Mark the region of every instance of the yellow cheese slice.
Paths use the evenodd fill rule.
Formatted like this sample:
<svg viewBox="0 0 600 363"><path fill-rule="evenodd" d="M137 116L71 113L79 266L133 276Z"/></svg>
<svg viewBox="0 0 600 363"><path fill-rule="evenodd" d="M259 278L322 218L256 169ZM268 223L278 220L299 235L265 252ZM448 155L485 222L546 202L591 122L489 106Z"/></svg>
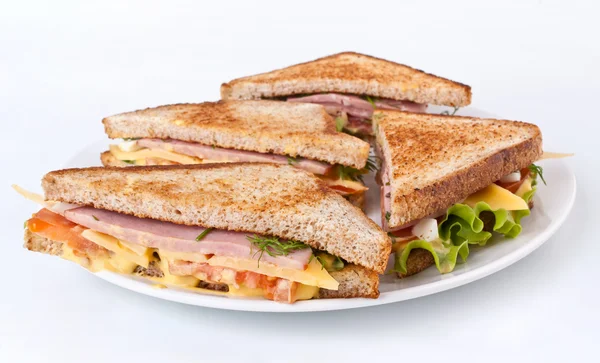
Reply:
<svg viewBox="0 0 600 363"><path fill-rule="evenodd" d="M349 193L347 194L353 194L359 192L364 191L368 189L366 186L361 183L357 181L337 179L333 179L322 177L324 178L320 178L329 186L340 186L351 189L355 192Z"/></svg>
<svg viewBox="0 0 600 363"><path fill-rule="evenodd" d="M195 262L203 263L208 261L206 255L198 253L173 252L161 250L160 253L161 258L164 257L169 260L179 260Z"/></svg>
<svg viewBox="0 0 600 363"><path fill-rule="evenodd" d="M45 207L47 204L43 196L39 194L28 191L21 187L13 183L12 187L15 191L25 198L32 201L37 204L39 204Z"/></svg>
<svg viewBox="0 0 600 363"><path fill-rule="evenodd" d="M109 149L112 155L119 160L137 160L144 160L148 158L159 158L182 164L202 164L201 160L197 158L160 149L144 149L132 152L124 152L116 145L110 145Z"/></svg>
<svg viewBox="0 0 600 363"><path fill-rule="evenodd" d="M319 287L331 290L338 290L339 283L323 268L316 258L311 261L305 270L298 270L290 268L280 267L270 263L264 262L257 263L257 260L243 259L221 256L214 256L208 260L208 264L212 266L217 266L231 268L237 270L244 270L275 277L282 278L297 282L306 285Z"/></svg>
<svg viewBox="0 0 600 363"><path fill-rule="evenodd" d="M145 254L139 255L127 248L121 246L118 239L108 235L88 229L82 232L83 237L99 245L114 253L110 260L114 259L116 265L125 266L124 261L128 261L135 264L134 268L138 265L145 267L149 265L150 260L149 259L150 251L147 250ZM115 261L120 259L125 260L123 261Z"/></svg>
<svg viewBox="0 0 600 363"><path fill-rule="evenodd" d="M508 211L529 209L527 203L522 198L495 184L491 184L491 185L469 196L463 203L468 205L474 207L476 203L482 201L488 203L493 210L500 209L504 209Z"/></svg>
<svg viewBox="0 0 600 363"><path fill-rule="evenodd" d="M523 181L523 182L520 186L515 193L518 197L523 198L524 194L532 190L532 181L531 177L528 177L527 179Z"/></svg>
<svg viewBox="0 0 600 363"><path fill-rule="evenodd" d="M148 248L140 245L128 242L122 240L118 240L119 244L124 247L130 250L138 255L144 255L148 253Z"/></svg>
<svg viewBox="0 0 600 363"><path fill-rule="evenodd" d="M576 155L573 153L561 153L547 152L543 152L543 154L539 160L551 159L555 159L569 157Z"/></svg>

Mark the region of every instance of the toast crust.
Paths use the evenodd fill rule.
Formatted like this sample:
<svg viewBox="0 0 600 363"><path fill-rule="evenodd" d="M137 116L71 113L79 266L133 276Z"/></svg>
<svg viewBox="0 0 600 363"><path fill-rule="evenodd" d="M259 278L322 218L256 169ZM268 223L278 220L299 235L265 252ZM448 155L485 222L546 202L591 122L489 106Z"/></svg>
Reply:
<svg viewBox="0 0 600 363"><path fill-rule="evenodd" d="M343 52L269 72L233 80L221 85L221 99L252 99L271 98L303 94L326 93L344 93L411 101L419 103L462 107L471 104L471 88L466 85L433 75L402 64L354 52Z"/></svg>
<svg viewBox="0 0 600 363"><path fill-rule="evenodd" d="M366 164L369 153L368 143L356 137L336 131L335 120L319 105L311 104L261 100L263 101L226 101L168 105L115 115L103 119L105 130L109 138L150 138L173 139L225 148L300 157L322 161L332 164L340 164L362 169Z"/></svg>
<svg viewBox="0 0 600 363"><path fill-rule="evenodd" d="M428 251L424 249L419 248L411 251L407 259L406 265L407 271L405 274L397 273L398 278L402 278L407 277L418 273L426 269L435 263L434 259L432 254Z"/></svg>
<svg viewBox="0 0 600 363"><path fill-rule="evenodd" d="M341 271L335 271L330 273L339 283L339 289L336 291L332 290L320 289L319 294L319 298L352 298L356 297L375 298L379 296L378 286L379 282L378 275L374 272L366 269L362 267L350 264L345 266ZM45 238L34 233L26 229L24 238L25 242L24 247L31 251L57 256L62 256L62 243ZM148 269L140 266L135 270L135 274L142 277L161 277L165 275L156 264L152 264ZM214 285L214 289L217 290L221 287L214 284L209 285Z"/></svg>
<svg viewBox="0 0 600 363"><path fill-rule="evenodd" d="M383 273L391 250L391 242L385 233L356 207L352 205L318 178L309 173L291 166L259 163L214 164L163 166L133 166L128 168L100 167L61 170L48 173L43 179L42 184L46 199L94 207L131 215L187 225L195 225L267 235L301 241L312 247L340 257L349 262Z"/></svg>
<svg viewBox="0 0 600 363"><path fill-rule="evenodd" d="M526 167L542 156L542 134L536 125L515 121L453 116L418 114L396 111L377 111L381 115L376 118L376 136L389 172L391 187L391 214L388 225L392 229L443 210L463 200L469 195L491 184L507 174Z"/></svg>

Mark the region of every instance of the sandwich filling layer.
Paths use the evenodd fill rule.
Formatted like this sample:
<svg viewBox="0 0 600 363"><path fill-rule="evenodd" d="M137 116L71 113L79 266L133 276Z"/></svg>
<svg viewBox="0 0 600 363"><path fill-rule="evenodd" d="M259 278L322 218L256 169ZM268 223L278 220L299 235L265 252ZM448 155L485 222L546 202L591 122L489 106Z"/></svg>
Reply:
<svg viewBox="0 0 600 363"><path fill-rule="evenodd" d="M260 297L286 303L318 297L319 289L338 290L339 284L328 272L343 270L346 264L343 260L321 251L314 251L302 242L285 240L274 237L177 224L132 216L105 210L62 203L44 202L46 206L26 221L25 226L29 232L49 240L62 243L62 257L77 263L92 271L109 270L128 275L141 275L154 281L160 286L183 288L229 296ZM33 196L29 193L21 193L39 202L42 196Z"/></svg>
<svg viewBox="0 0 600 363"><path fill-rule="evenodd" d="M373 130L371 120L376 109L395 110L419 113L425 113L427 108L427 104L421 104L409 101L403 101L366 96L362 96L342 94L329 93L327 94L319 94L297 97L289 97L285 100L289 102L313 103L322 105L330 115L338 118L338 126L353 134L366 135L373 135Z"/></svg>
<svg viewBox="0 0 600 363"><path fill-rule="evenodd" d="M178 140L146 139L126 141L119 145L110 145L110 152L115 158L132 165L196 164L211 163L252 162L266 162L280 164L288 164L312 173L320 177L331 188L343 195L350 195L363 192L368 190L360 180L361 175L368 173L368 169L358 169L338 164L334 165L319 161L302 158L294 158L281 155L261 153L252 151L229 149Z"/></svg>
<svg viewBox="0 0 600 363"><path fill-rule="evenodd" d="M407 274L407 262L412 250L421 249L428 251L433 256L433 262L441 273L447 273L453 271L459 256L464 263L469 254L469 245L485 246L494 232L510 239L519 235L522 229L520 222L522 218L529 215L533 196L536 190L537 178L542 169L532 164L530 167L510 174L491 185L469 196L465 200L426 218L413 221L392 230L387 226L390 216L390 200L391 188L386 169L382 171L381 202L383 226L393 241L393 250L395 254L395 271L402 276Z"/></svg>

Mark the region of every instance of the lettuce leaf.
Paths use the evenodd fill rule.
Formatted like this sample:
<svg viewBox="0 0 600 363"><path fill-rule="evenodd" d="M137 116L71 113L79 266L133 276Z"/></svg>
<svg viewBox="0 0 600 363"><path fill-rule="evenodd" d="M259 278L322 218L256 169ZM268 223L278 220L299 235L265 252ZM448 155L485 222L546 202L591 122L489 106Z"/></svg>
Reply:
<svg viewBox="0 0 600 363"><path fill-rule="evenodd" d="M453 271L459 255L464 263L469 255L469 244L476 244L484 247L492 236L490 230L510 239L516 237L521 233L522 229L520 222L522 218L530 214L530 210L507 211L503 209L493 210L487 203L480 201L473 208L464 204L456 204L448 209L445 217L438 225L440 239L433 241L415 240L394 248L395 252L395 259L394 272L407 273L407 261L411 251L418 248L424 249L430 252L434 258L435 264L440 273L447 273ZM526 191L520 196L528 203L533 197L537 188L536 174L531 179L531 190Z"/></svg>
<svg viewBox="0 0 600 363"><path fill-rule="evenodd" d="M412 250L420 248L429 251L432 255L437 269L442 273L447 273L452 271L456 264L459 255L464 263L469 254L468 242L465 242L457 246L456 246L449 242L445 242L439 239L431 242L420 240L415 240L409 242L401 248L395 249L395 258L394 271L405 274L407 271L407 260Z"/></svg>

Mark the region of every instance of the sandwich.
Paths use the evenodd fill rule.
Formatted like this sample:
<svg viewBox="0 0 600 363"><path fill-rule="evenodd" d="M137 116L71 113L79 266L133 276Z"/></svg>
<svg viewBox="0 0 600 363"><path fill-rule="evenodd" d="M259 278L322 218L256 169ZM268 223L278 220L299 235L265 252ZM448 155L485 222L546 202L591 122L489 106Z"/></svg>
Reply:
<svg viewBox="0 0 600 363"><path fill-rule="evenodd" d="M349 133L361 135L373 135L371 120L375 109L384 109L417 112L425 112L428 104L448 106L457 108L469 105L471 101L471 90L469 86L436 76L405 65L353 52L344 52L266 73L236 79L221 85L221 98L226 100L275 99L297 102L315 103L323 105L329 113L337 118L337 122Z"/></svg>
<svg viewBox="0 0 600 363"><path fill-rule="evenodd" d="M363 208L366 188L361 177L375 167L375 162L368 159L370 146L367 142L342 132L336 128L335 120L325 112L322 106L307 104L297 104L274 101L221 101L196 104L181 104L164 106L120 114L102 119L106 132L111 139L126 139L118 145L111 145L109 150L101 155L102 164L107 166L195 164L243 162L266 162L291 165L318 175L328 186L344 196L354 204Z"/></svg>
<svg viewBox="0 0 600 363"><path fill-rule="evenodd" d="M53 171L44 176L42 182L44 197L16 188L26 197L42 204L43 208L25 222L25 248L70 260L92 271L106 270L150 280L160 287L186 289L194 292L235 297L259 297L286 303L315 298L378 298L378 274L384 272L391 249L390 239L377 225L313 174L291 166L262 163L230 163L226 164L135 167L128 168L98 167Z"/></svg>
<svg viewBox="0 0 600 363"><path fill-rule="evenodd" d="M514 121L412 113L396 111L378 111L375 115L376 149L383 162L377 178L381 186L381 211L383 228L392 238L395 257L395 269L401 277L412 275L434 264L442 274L453 270L459 257L463 262L469 254L469 245L485 246L494 233L510 238L516 237L522 230L521 219L530 214L538 177L545 183L541 168L533 164L542 157L542 134L536 125Z"/></svg>

